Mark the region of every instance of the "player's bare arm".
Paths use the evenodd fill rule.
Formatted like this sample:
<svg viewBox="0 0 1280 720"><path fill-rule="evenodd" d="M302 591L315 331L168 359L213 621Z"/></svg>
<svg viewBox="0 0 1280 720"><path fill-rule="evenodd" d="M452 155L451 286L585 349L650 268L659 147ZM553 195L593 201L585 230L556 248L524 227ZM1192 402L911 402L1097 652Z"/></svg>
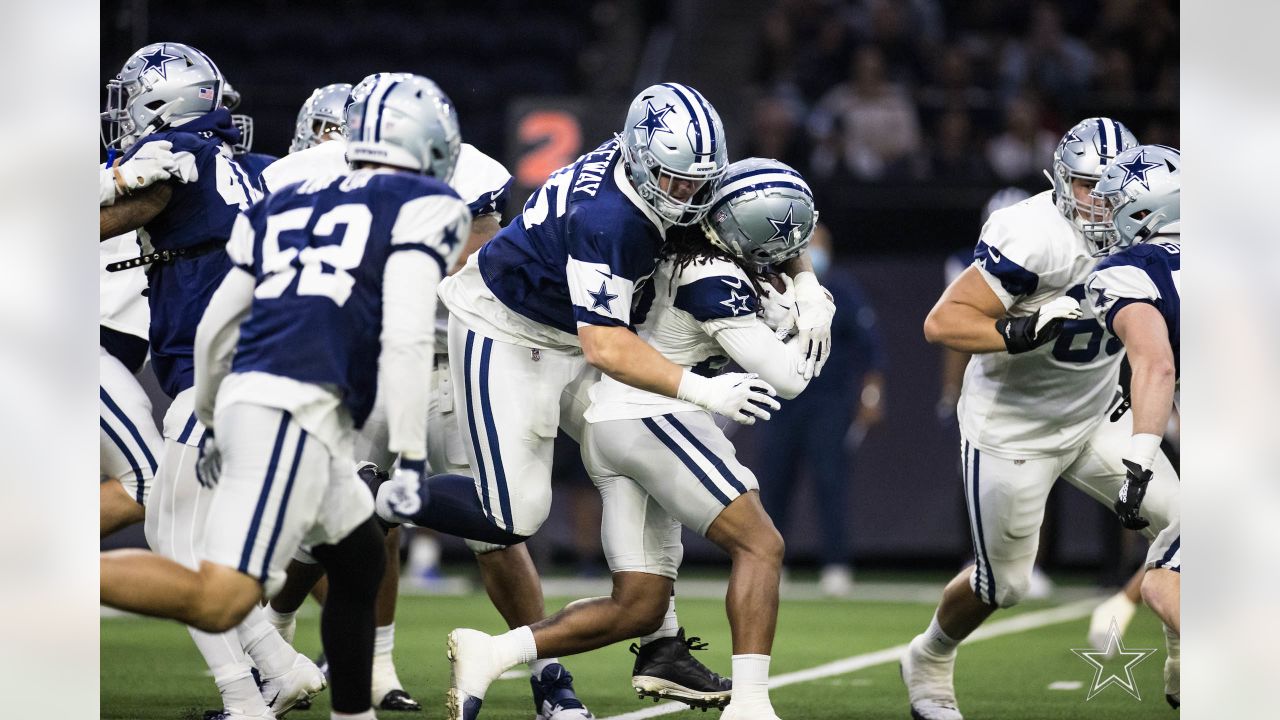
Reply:
<svg viewBox="0 0 1280 720"><path fill-rule="evenodd" d="M1118 310L1113 320L1113 328L1123 343L1132 369L1131 390L1134 434L1148 434L1158 437L1163 435L1171 414L1177 374L1173 352L1168 339L1168 328L1162 315L1156 307L1147 303L1132 303Z"/></svg>
<svg viewBox="0 0 1280 720"><path fill-rule="evenodd" d="M996 329L995 321L1004 317L1006 311L1003 303L982 277L978 268L971 266L962 273L943 293L925 319L924 332L926 339L932 344L939 344L958 352L973 354L1006 351L1005 340Z"/></svg>
<svg viewBox="0 0 1280 720"><path fill-rule="evenodd" d="M493 213L476 217L472 221L471 230L466 243L457 262L450 270L451 275L462 269L470 255L477 251L500 230L499 217Z"/></svg>
<svg viewBox="0 0 1280 720"><path fill-rule="evenodd" d="M628 328L613 326L581 326L578 333L587 362L616 380L640 389L671 397L676 397L684 369L668 360Z"/></svg>
<svg viewBox="0 0 1280 720"><path fill-rule="evenodd" d="M166 207L172 196L172 188L166 183L159 183L134 194L117 199L113 205L100 207L100 241L108 239L129 231L138 229L156 217Z"/></svg>

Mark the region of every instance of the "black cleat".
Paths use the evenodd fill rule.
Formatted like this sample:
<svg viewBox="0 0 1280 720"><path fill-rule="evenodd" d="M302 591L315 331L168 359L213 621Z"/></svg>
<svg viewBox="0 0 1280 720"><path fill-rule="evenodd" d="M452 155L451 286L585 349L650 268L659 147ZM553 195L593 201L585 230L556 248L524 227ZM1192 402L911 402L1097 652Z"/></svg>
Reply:
<svg viewBox="0 0 1280 720"><path fill-rule="evenodd" d="M714 708L723 709L731 699L732 681L712 671L692 656L690 650L702 650L708 646L697 637L685 638L684 629L680 628L676 637L662 638L642 646L633 643L630 649L637 657L633 669L632 684L639 697L650 697L659 700L674 700L702 709Z"/></svg>
<svg viewBox="0 0 1280 720"><path fill-rule="evenodd" d="M379 710L399 712L418 712L422 711L422 707L420 703L413 698L403 689L393 689L385 694L377 706Z"/></svg>

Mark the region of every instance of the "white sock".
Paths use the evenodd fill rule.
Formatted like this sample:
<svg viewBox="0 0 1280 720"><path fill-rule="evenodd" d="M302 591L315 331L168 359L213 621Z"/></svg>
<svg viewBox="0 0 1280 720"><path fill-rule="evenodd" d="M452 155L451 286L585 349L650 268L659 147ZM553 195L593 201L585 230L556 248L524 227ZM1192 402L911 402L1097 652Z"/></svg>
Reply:
<svg viewBox="0 0 1280 720"><path fill-rule="evenodd" d="M267 707L252 678L249 661L241 646L236 632L230 631L216 634L208 633L189 627L189 632L212 674L223 700L224 708L235 708L250 715L266 713Z"/></svg>
<svg viewBox="0 0 1280 720"><path fill-rule="evenodd" d="M1180 634L1174 631L1169 626L1163 626L1168 654L1175 662L1180 662Z"/></svg>
<svg viewBox="0 0 1280 720"><path fill-rule="evenodd" d="M537 650L531 629L527 626L522 626L501 635L494 636L494 650L500 662L504 668L510 668L520 664L531 663L537 659Z"/></svg>
<svg viewBox="0 0 1280 720"><path fill-rule="evenodd" d="M375 695L374 700L379 702L386 693L403 687L398 677L392 655L392 650L394 646L394 623L376 628L375 633L373 664L373 688Z"/></svg>
<svg viewBox="0 0 1280 720"><path fill-rule="evenodd" d="M770 656L758 654L735 655L731 656L733 685L731 703L739 706L748 705L769 704L768 688Z"/></svg>
<svg viewBox="0 0 1280 720"><path fill-rule="evenodd" d="M925 633L926 641L925 648L932 654L939 656L948 656L954 653L959 642L947 635L940 626L936 613Z"/></svg>
<svg viewBox="0 0 1280 720"><path fill-rule="evenodd" d="M375 631L374 648L374 656L382 655L391 656L394 645L395 625L394 622L387 625L377 627Z"/></svg>
<svg viewBox="0 0 1280 720"><path fill-rule="evenodd" d="M377 720L373 709L371 708L363 712L354 714L331 711L331 720Z"/></svg>
<svg viewBox="0 0 1280 720"><path fill-rule="evenodd" d="M671 595L669 602L669 606L662 624L655 632L640 638L639 643L642 646L659 639L670 637L674 637L678 634L679 626L676 614L675 600L675 596Z"/></svg>
<svg viewBox="0 0 1280 720"><path fill-rule="evenodd" d="M276 678L290 671L298 654L281 636L270 622L262 608L255 606L235 630L241 645L260 671L264 679Z"/></svg>
<svg viewBox="0 0 1280 720"><path fill-rule="evenodd" d="M527 665L532 677L536 679L540 679L543 670L547 667L553 664L559 663L559 658L543 658L529 661Z"/></svg>
<svg viewBox="0 0 1280 720"><path fill-rule="evenodd" d="M296 611L290 612L278 612L268 604L264 609L264 613L268 621L277 631L286 642L292 644L294 639L296 628Z"/></svg>

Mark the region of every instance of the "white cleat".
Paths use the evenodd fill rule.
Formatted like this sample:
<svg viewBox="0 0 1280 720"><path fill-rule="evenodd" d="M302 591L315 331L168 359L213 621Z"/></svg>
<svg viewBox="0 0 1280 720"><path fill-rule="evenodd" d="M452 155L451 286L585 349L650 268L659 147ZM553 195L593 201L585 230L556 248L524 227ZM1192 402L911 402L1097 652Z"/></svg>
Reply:
<svg viewBox="0 0 1280 720"><path fill-rule="evenodd" d="M901 675L908 690L912 720L964 720L957 707L953 680L955 656L938 657L925 650L926 637L922 634L913 639L900 662Z"/></svg>
<svg viewBox="0 0 1280 720"><path fill-rule="evenodd" d="M780 720L770 703L759 704L749 706L743 705L736 705L731 702L721 713L720 720Z"/></svg>
<svg viewBox="0 0 1280 720"><path fill-rule="evenodd" d="M1051 598L1055 589L1055 585L1041 567L1035 565L1032 571L1026 597L1027 600L1046 600Z"/></svg>
<svg viewBox="0 0 1280 720"><path fill-rule="evenodd" d="M1098 651L1110 650L1114 656L1116 646L1109 643L1112 622L1114 621L1121 640L1136 611L1136 605L1121 591L1103 601L1093 610L1088 633L1088 641L1093 648Z"/></svg>
<svg viewBox="0 0 1280 720"><path fill-rule="evenodd" d="M276 716L268 709L258 714L249 714L237 709L229 708L217 713L209 712L205 713L205 720L276 720Z"/></svg>
<svg viewBox="0 0 1280 720"><path fill-rule="evenodd" d="M309 659L302 654L298 654L291 669L282 675L272 678L266 678L259 690L276 718L282 717L300 702L312 698L327 687L327 681L322 671Z"/></svg>
<svg viewBox="0 0 1280 720"><path fill-rule="evenodd" d="M473 720L478 717L484 696L488 688L507 668L501 667L495 658L492 636L473 629L455 629L449 635L447 641L447 652L451 665L451 681L447 696L447 719L452 720Z"/></svg>

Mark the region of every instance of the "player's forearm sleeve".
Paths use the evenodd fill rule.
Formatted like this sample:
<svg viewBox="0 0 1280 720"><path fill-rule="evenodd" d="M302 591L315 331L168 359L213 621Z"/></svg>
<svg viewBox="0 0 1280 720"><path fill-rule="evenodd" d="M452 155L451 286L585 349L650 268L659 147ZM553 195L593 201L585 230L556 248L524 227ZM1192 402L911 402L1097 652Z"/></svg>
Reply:
<svg viewBox="0 0 1280 720"><path fill-rule="evenodd" d="M383 284L383 323L379 364L379 385L386 403L390 450L412 460L426 458L427 417L435 331L436 288L441 278L439 263L427 253L407 248L392 253L385 266Z"/></svg>
<svg viewBox="0 0 1280 720"><path fill-rule="evenodd" d="M218 387L230 370L233 353L238 342L241 323L250 311L256 282L252 274L234 266L213 295L198 326L194 344L195 386L195 412L199 420L209 427L213 427L213 418Z"/></svg>
<svg viewBox="0 0 1280 720"><path fill-rule="evenodd" d="M760 378L774 387L780 397L787 399L794 398L807 387L808 383L795 369L801 356L798 345L782 343L762 321L744 325L713 327L723 321L714 321L703 325L710 331L714 338L735 362L747 372L756 373Z"/></svg>

